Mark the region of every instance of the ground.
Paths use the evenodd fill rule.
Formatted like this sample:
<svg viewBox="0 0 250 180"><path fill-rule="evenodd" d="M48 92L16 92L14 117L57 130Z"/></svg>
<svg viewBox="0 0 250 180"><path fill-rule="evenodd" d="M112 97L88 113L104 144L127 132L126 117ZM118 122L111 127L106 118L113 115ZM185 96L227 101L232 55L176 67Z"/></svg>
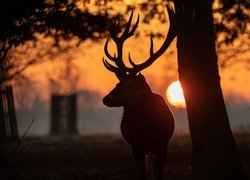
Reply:
<svg viewBox="0 0 250 180"><path fill-rule="evenodd" d="M0 153L0 162L1 168L0 179L5 180L14 179L31 180L79 180L134 180L138 179L138 173L133 158L130 147L123 139L120 135L103 135L67 136L39 137L27 137L20 143L10 142L0 143L1 148ZM168 151L168 157L164 173L165 179L176 180L187 180L191 169L189 166L190 162L191 144L190 138L187 136L175 136L171 142ZM238 145L239 153L245 169L250 177L250 135L237 135L236 140Z"/></svg>

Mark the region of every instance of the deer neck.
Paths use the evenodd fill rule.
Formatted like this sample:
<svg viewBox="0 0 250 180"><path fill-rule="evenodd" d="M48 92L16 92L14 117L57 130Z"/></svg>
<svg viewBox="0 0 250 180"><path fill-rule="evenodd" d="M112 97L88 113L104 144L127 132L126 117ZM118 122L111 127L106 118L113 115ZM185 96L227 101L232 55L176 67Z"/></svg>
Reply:
<svg viewBox="0 0 250 180"><path fill-rule="evenodd" d="M132 102L124 106L124 112L129 112L134 113L135 111L135 113L139 112L147 107L148 105L151 100L150 100L153 95L153 93L151 89L148 84L145 84L144 87L144 89L138 98L132 100Z"/></svg>
<svg viewBox="0 0 250 180"><path fill-rule="evenodd" d="M149 105L151 100L150 100L153 94L152 92L150 93L148 93L143 96L142 97L135 100L134 101L134 102L128 105L125 105L124 108L124 113L129 113L138 114L144 112L145 114L145 107L146 109Z"/></svg>

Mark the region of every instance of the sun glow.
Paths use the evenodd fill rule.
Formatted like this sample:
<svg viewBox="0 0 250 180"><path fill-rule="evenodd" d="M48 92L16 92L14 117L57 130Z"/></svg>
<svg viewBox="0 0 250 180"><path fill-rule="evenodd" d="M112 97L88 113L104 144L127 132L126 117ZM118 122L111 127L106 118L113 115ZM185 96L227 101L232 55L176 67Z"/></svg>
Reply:
<svg viewBox="0 0 250 180"><path fill-rule="evenodd" d="M167 89L166 94L168 102L172 105L179 108L185 108L186 106L184 97L182 87L181 89L181 85L179 81L174 81L172 84L171 83Z"/></svg>

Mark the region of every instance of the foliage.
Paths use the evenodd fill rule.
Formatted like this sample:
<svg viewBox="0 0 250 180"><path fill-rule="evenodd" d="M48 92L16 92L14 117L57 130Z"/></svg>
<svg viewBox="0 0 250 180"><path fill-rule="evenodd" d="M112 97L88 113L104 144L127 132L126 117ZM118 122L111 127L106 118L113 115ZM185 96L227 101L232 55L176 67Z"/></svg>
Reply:
<svg viewBox="0 0 250 180"><path fill-rule="evenodd" d="M54 41L54 46L58 47L61 39L67 40L71 39L77 35L80 43L86 39L90 38L93 40L97 40L106 36L114 19L121 19L118 21L123 21L123 16L118 13L113 16L109 16L108 13L109 8L103 4L97 3L98 8L95 13L90 12L84 5L89 1L80 1L74 0L70 1L64 0L46 0L48 1L40 0L7 0L1 1L0 8L0 63L1 67L0 72L0 84L12 78L16 75L20 74L21 71L15 69L16 65L14 65L18 60L7 62L9 58L7 58L9 53L12 48L23 44L28 41L37 41L37 34L42 34L46 37L52 37ZM40 60L34 61L32 58L31 62L27 62L23 65L29 66ZM14 69L17 73L8 74ZM36 59L41 55L37 55ZM26 67L20 68L25 69Z"/></svg>
<svg viewBox="0 0 250 180"><path fill-rule="evenodd" d="M247 38L250 38L250 28L249 30L250 22L250 1L248 0L223 0L219 1L215 1L213 10L214 10L215 32L216 32L218 45L219 46L224 43L228 45L228 44L232 44L238 37L244 34L247 34ZM220 39L218 38L221 37Z"/></svg>
<svg viewBox="0 0 250 180"><path fill-rule="evenodd" d="M10 50L29 41L37 41L37 34L42 34L46 37L52 37L54 42L54 47L60 47L60 40L69 40L75 37L79 38L78 44L89 38L96 41L107 36L114 20L117 19L120 23L118 33L125 24L124 15L114 9L110 2L121 2L121 0L103 0L99 1L83 0L1 0L0 5L0 84L5 81L13 78L21 73L21 70L41 60L39 58L35 61L26 62L23 67L17 70L15 64L18 60L15 56L15 61L9 62L8 54L11 52ZM250 4L249 0L218 0L214 2L214 14L215 30L217 34L218 46L225 44L232 44L237 38L243 34L247 34L249 39L249 27L250 17L249 12ZM167 21L163 13L166 4L171 2L164 0L158 1L151 0L142 2L138 5L144 14L143 19L143 23L149 23L154 17L163 22ZM127 12L136 7L132 5L127 5ZM159 33L154 35L160 37L164 35ZM90 9L90 3L95 10ZM17 72L13 74L13 68ZM41 54L36 56L41 57Z"/></svg>
<svg viewBox="0 0 250 180"><path fill-rule="evenodd" d="M245 68L249 67L250 62L247 57L242 58L242 55L239 61L239 56L245 53L249 52L250 48L249 43L250 45L250 0L213 0L213 6L214 26L216 37L216 42L217 52L220 58L219 67L226 68L240 62L246 64ZM166 4L170 2L166 0L161 0L161 4L159 1L150 0L140 5L141 10L145 13L145 17L144 22L147 23L152 19L156 17L163 22L167 21L162 14L162 8ZM162 34L157 36L163 36ZM171 0L176 1L178 0Z"/></svg>
<svg viewBox="0 0 250 180"><path fill-rule="evenodd" d="M250 0L214 0L213 5L213 12L214 16L215 30L217 36L217 40L222 35L224 36L218 41L217 45L226 44L230 44L234 42L238 37L244 34L248 34L248 38L250 38L250 28L249 30L250 22ZM146 14L145 17L144 22L148 23L152 18L156 17L163 22L167 21L162 14L163 6L170 3L169 1L177 1L175 0L161 0L161 2L153 0L149 0L140 4L140 9Z"/></svg>
<svg viewBox="0 0 250 180"><path fill-rule="evenodd" d="M53 36L57 40L61 38L68 39L72 38L73 35L78 37L82 40L89 38L96 40L104 36L105 32L106 34L110 28L111 23L115 18L119 18L123 17L119 14L114 17L107 16L108 8L105 9L104 6L100 6L98 10L95 14L91 13L88 9L81 5L75 0L71 1L63 0L46 1L42 0L35 0L35 4L33 0L10 0L6 1L1 1L2 5L1 4L0 29L0 39L2 43L8 40L8 43L12 43L16 46L25 42L28 40L36 40L35 33L43 33L48 36Z"/></svg>

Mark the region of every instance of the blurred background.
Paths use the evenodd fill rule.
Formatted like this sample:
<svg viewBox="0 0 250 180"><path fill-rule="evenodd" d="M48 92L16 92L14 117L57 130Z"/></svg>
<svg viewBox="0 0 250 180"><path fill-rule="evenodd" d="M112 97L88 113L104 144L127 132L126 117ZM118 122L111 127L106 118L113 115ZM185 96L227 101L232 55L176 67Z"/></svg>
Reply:
<svg viewBox="0 0 250 180"><path fill-rule="evenodd" d="M45 136L55 133L76 133L81 134L112 133L120 133L120 124L123 108L107 108L102 103L102 99L118 82L114 74L105 69L101 59L105 56L103 48L114 20L117 19L119 23L118 33L123 29L132 9L134 9L134 23L138 12L141 16L139 26L134 36L125 43L124 54L125 60L129 51L136 63L141 63L149 56L150 34L154 36L155 51L161 46L168 31L168 17L165 6L172 3L164 0L154 1L133 0L115 1L82 1L78 0L64 1L48 0L35 3L26 0L22 2L10 1L5 5L1 5L1 72L0 71L2 93L6 87L12 87L15 117L19 136L23 135L31 123L28 135L33 136ZM241 133L247 133L250 129L250 88L249 81L250 73L249 8L249 1L214 1L214 19L217 38L216 42L221 83L231 125L234 132ZM167 101L167 89L172 82L178 80L178 73L176 47L176 39L167 51L152 65L142 72L153 91L161 95ZM185 108L169 103L176 119L176 134L189 134L187 117ZM115 53L115 44L110 41L109 46L111 54Z"/></svg>

